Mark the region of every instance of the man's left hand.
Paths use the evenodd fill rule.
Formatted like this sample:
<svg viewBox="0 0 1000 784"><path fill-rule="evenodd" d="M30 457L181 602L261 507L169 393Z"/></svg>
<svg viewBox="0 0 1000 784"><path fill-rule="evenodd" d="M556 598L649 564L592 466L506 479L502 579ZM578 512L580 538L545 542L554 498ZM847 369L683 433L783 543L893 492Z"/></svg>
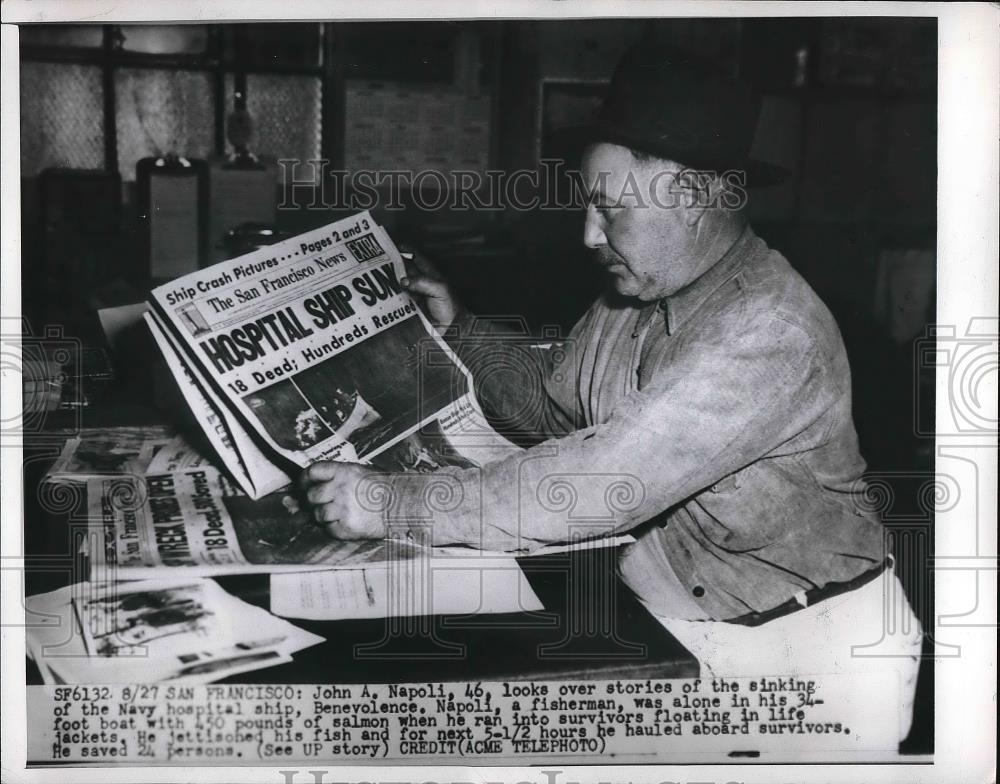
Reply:
<svg viewBox="0 0 1000 784"><path fill-rule="evenodd" d="M363 480L378 474L374 469L357 464L326 461L313 464L303 471L300 482L307 499L312 506L315 519L326 527L327 532L334 538L344 540L380 539L386 537L386 526L382 512L377 509L373 511L360 503L358 497Z"/></svg>

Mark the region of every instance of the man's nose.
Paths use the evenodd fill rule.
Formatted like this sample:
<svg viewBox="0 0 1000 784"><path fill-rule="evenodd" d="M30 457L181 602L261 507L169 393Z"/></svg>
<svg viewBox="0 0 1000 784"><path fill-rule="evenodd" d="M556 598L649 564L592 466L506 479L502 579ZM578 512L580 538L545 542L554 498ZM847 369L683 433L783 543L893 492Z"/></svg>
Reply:
<svg viewBox="0 0 1000 784"><path fill-rule="evenodd" d="M584 243L586 247L593 249L607 244L607 242L600 216L596 209L591 206L587 212L584 230Z"/></svg>

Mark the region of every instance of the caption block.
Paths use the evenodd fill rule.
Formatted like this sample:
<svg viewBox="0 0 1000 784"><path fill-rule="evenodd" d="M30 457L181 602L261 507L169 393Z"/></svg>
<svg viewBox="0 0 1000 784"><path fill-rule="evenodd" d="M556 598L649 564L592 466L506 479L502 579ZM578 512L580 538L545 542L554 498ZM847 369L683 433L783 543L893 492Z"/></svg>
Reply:
<svg viewBox="0 0 1000 784"><path fill-rule="evenodd" d="M666 757L714 753L753 757L763 753L895 751L893 728L899 721L893 694L870 699L876 685L860 675L789 678L439 683L385 685L183 685L33 686L28 688L28 756L29 762L197 764L235 765L324 760L439 762L443 759L517 760L596 759L610 754Z"/></svg>

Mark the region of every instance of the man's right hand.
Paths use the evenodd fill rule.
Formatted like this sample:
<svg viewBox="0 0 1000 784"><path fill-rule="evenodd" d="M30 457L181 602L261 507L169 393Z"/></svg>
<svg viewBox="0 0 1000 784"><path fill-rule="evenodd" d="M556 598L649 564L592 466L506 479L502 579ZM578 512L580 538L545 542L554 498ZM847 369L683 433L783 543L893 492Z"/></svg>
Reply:
<svg viewBox="0 0 1000 784"><path fill-rule="evenodd" d="M408 251L413 258L404 260L407 275L401 282L403 286L414 298L437 329L441 333L452 324L463 308L455 297L448 284L433 264L419 253Z"/></svg>

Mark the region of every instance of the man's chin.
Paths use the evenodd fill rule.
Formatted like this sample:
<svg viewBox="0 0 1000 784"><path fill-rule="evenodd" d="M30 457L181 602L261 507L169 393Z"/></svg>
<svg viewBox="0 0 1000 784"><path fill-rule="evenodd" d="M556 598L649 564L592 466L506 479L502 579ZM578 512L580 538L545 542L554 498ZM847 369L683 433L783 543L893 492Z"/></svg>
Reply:
<svg viewBox="0 0 1000 784"><path fill-rule="evenodd" d="M617 276L613 276L610 282L612 288L617 295L630 299L636 300L641 303L648 303L657 301L662 298L664 294L646 289L637 281L631 278L620 278Z"/></svg>
<svg viewBox="0 0 1000 784"><path fill-rule="evenodd" d="M630 276L623 276L614 272L609 272L610 284L614 291L621 296L630 297L636 297L640 292L640 288Z"/></svg>

